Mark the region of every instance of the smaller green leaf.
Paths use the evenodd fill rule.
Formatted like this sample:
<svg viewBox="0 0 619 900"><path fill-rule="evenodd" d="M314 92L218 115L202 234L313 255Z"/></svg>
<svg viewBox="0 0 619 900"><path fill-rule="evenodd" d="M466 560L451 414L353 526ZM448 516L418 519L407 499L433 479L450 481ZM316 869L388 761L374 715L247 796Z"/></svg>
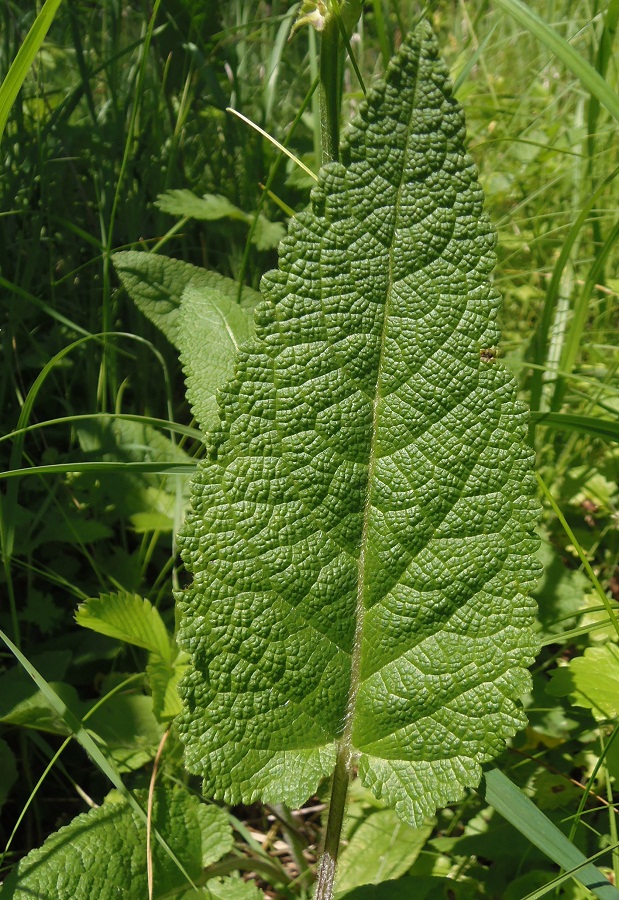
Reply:
<svg viewBox="0 0 619 900"><path fill-rule="evenodd" d="M239 878L227 877L220 879L210 879L205 886L204 900L264 900L264 895L255 885L243 881Z"/></svg>
<svg viewBox="0 0 619 900"><path fill-rule="evenodd" d="M69 510L65 509L62 515L50 514L44 527L37 535L34 542L35 547L51 542L81 546L103 540L110 539L113 535L113 531L103 523L87 517L78 509Z"/></svg>
<svg viewBox="0 0 619 900"><path fill-rule="evenodd" d="M163 728L155 716L153 710L153 698L142 694L118 693L103 701L87 719L88 730L95 735L103 745L106 756L113 761L118 772L123 773L138 769L154 758L163 733Z"/></svg>
<svg viewBox="0 0 619 900"><path fill-rule="evenodd" d="M246 221L246 214L222 195L216 194L207 194L199 197L189 189L172 189L158 196L155 205L162 211L180 217L188 217L208 221L215 221L226 217Z"/></svg>
<svg viewBox="0 0 619 900"><path fill-rule="evenodd" d="M64 620L65 612L61 607L56 605L50 593L44 593L33 587L29 587L25 606L20 612L20 620L36 625L41 634L50 634Z"/></svg>
<svg viewBox="0 0 619 900"><path fill-rule="evenodd" d="M578 787L567 777L561 773L542 768L529 780L529 787L533 792L537 807L541 810L570 809L577 807L582 797L582 789Z"/></svg>
<svg viewBox="0 0 619 900"><path fill-rule="evenodd" d="M249 227L253 224L255 213L246 213L219 194L205 194L200 198L188 189L175 189L159 195L155 205L164 212L177 216L206 221L214 221L226 218L242 222ZM261 250L275 249L285 235L285 228L282 223L270 221L260 213L250 240Z"/></svg>
<svg viewBox="0 0 619 900"><path fill-rule="evenodd" d="M539 610L538 615L544 635L554 635L564 631L569 621L574 621L584 602L585 594L590 582L579 569L570 569L545 535L542 535L542 541L537 556L544 568L542 578L532 593L538 604Z"/></svg>
<svg viewBox="0 0 619 900"><path fill-rule="evenodd" d="M0 676L0 720L6 724L28 727L56 734L67 735L70 731L64 719L43 691L35 685L26 672L19 666L15 666ZM83 710L75 689L63 680L72 655L68 652L64 651L56 653L43 653L33 658L33 663L41 669L48 684L64 704L76 715L80 716Z"/></svg>
<svg viewBox="0 0 619 900"><path fill-rule="evenodd" d="M272 222L260 213L257 218L256 224L251 236L251 243L255 244L257 249L263 251L272 250L277 248L281 240L285 237L286 231L284 225L280 222ZM251 225L255 214L251 214L248 218L252 221L247 223Z"/></svg>
<svg viewBox="0 0 619 900"><path fill-rule="evenodd" d="M205 432L213 429L220 422L216 395L217 389L232 376L239 346L251 336L253 329L253 315L228 297L212 289L207 289L190 284L183 290L178 335L178 342L187 385L187 396L197 421Z"/></svg>
<svg viewBox="0 0 619 900"><path fill-rule="evenodd" d="M76 620L79 625L108 636L146 649L159 655L165 661L172 662L170 636L156 608L146 599L134 594L119 593L117 594L106 594L88 599L77 608Z"/></svg>
<svg viewBox="0 0 619 900"><path fill-rule="evenodd" d="M162 512L156 511L150 512L143 512L132 514L129 518L132 528L136 534L146 534L154 531L165 532L170 531L173 527L169 516ZM146 495L152 492L147 490Z"/></svg>
<svg viewBox="0 0 619 900"><path fill-rule="evenodd" d="M146 826L126 802L112 794L101 807L76 817L70 824L50 836L41 848L34 850L21 860L0 889L0 900L52 900L114 900L118 897L143 898L148 896L146 865ZM158 788L153 809L153 824L165 838L194 880L198 879L204 866L216 861L232 848L233 841L231 827L225 813L217 807L205 805L183 790ZM153 842L154 898L175 895L188 882L159 844ZM139 801L146 803L146 791L137 793Z"/></svg>
<svg viewBox="0 0 619 900"><path fill-rule="evenodd" d="M160 329L169 341L178 348L177 337L181 297L186 287L191 284L197 289L207 291L216 291L234 301L238 299L239 287L233 280L182 261L168 258L151 253L134 251L126 251L113 254L113 263L124 288L143 314ZM261 298L259 293L248 287L242 287L240 305L252 309Z"/></svg>
<svg viewBox="0 0 619 900"><path fill-rule="evenodd" d="M103 497L119 517L129 518L136 531L158 530L171 531L177 527L187 499L189 481L174 475L162 476L147 471L130 473L120 469L125 462L161 464L161 471L169 464L191 464L192 458L168 436L144 421L140 422L123 419L108 421L84 421L76 428L81 448L90 458L112 462L115 468L110 478L84 479L80 482L83 490L88 485L92 486L91 504L100 506Z"/></svg>
<svg viewBox="0 0 619 900"><path fill-rule="evenodd" d="M49 702L44 693L33 686L28 692L28 696L20 698L12 693L3 694L0 703L0 721L5 724L31 728L55 734L66 735L71 732L65 720ZM49 681L48 685L55 693L66 709L70 710L73 714L79 717L82 706L75 690L72 686L63 682L57 682Z"/></svg>
<svg viewBox="0 0 619 900"><path fill-rule="evenodd" d="M0 628L0 637L20 665L44 695L50 706L65 723L70 731L103 775L107 777L130 806L139 822L146 823L146 814L134 796L125 786L120 775L71 708L67 706L41 673L11 640ZM155 827L153 833L158 845L164 849L167 856L186 877L190 884L194 885L182 862Z"/></svg>
<svg viewBox="0 0 619 900"><path fill-rule="evenodd" d="M181 711L182 705L178 691L178 684L187 667L188 654L181 652L172 664L153 655L146 668L146 672L153 698L153 710L155 715L160 722L169 722Z"/></svg>
<svg viewBox="0 0 619 900"><path fill-rule="evenodd" d="M572 659L568 665L555 669L552 673L552 678L546 689L552 696L568 696L573 705L591 709L595 718L599 720L613 719L619 715L619 648L614 644L609 643L602 647L591 647L586 650L583 656Z"/></svg>
<svg viewBox="0 0 619 900"><path fill-rule="evenodd" d="M360 885L367 884L378 884L389 879L397 878L405 873L412 866L433 830L433 824L415 828L403 822L393 809L383 809L373 813L365 819L352 835L348 845L342 853L338 864L337 885L338 893L344 893Z"/></svg>
<svg viewBox="0 0 619 900"><path fill-rule="evenodd" d="M502 900L522 900L527 897L529 893L546 885L554 879L555 873L539 869L533 869L512 881L502 895ZM548 896L553 897L553 892L549 890ZM585 896L591 897L587 892Z"/></svg>

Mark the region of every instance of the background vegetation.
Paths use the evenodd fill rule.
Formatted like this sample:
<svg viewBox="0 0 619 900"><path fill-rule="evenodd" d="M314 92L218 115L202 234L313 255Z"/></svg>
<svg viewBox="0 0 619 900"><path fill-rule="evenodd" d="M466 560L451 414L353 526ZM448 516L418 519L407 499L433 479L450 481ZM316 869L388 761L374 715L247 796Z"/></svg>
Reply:
<svg viewBox="0 0 619 900"><path fill-rule="evenodd" d="M165 461L190 464L203 447L192 425L176 353L119 286L110 258L117 249L141 249L184 259L257 287L262 273L273 265L288 216L307 204L311 179L275 147L225 109L237 108L316 170L320 146L316 99L298 115L317 70L316 35L305 27L288 40L297 7L284 0L156 0L76 0L62 6L11 113L0 149L0 238L2 470L35 469L1 482L2 549L0 625L79 716L89 715L104 752L132 788L146 786L167 717L153 707L153 673L143 649L77 625L75 608L89 597L139 595L156 607L170 632L174 631L173 589L182 583L173 537L183 519L186 477L165 473ZM619 630L613 610L619 601L618 376L617 123L552 53L497 3L471 0L433 3L430 13L467 114L469 141L500 238L496 282L505 297L501 358L519 377L523 396L535 410L552 413L530 431L546 493L541 552L547 571L538 591L541 651L528 704L530 724L498 763L588 856L618 844L614 786L619 775ZM383 818L390 851L381 873L363 874L360 863L376 842L378 803L356 787L348 818L347 885L404 876L449 876L449 897L525 898L550 881L558 871L475 794L441 814L421 843ZM6 846L5 870L54 830L106 796L110 784L68 734L67 725L5 652L0 673L0 850ZM234 861L271 897L306 896L321 829L321 797L298 816L281 809L234 809ZM537 1L529 3L617 91L617 3ZM415 2L368 2L351 44L365 82L377 73L424 10ZM5 0L0 5L0 77L5 75L37 13L34 4ZM345 65L343 121L350 119L362 95L353 69ZM186 781L173 735L160 765L160 778ZM616 848L600 861L619 882L619 856ZM575 898L589 894L569 881L560 896Z"/></svg>

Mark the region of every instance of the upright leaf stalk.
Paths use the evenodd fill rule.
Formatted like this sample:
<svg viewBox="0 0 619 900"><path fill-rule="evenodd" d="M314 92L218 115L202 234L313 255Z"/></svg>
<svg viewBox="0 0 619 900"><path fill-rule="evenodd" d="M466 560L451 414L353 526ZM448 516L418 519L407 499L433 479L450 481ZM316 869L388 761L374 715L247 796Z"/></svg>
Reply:
<svg viewBox="0 0 619 900"><path fill-rule="evenodd" d="M320 108L322 164L339 160L339 133L341 98L339 63L339 42L340 38L338 23L335 16L328 16L323 27L321 38L319 96Z"/></svg>

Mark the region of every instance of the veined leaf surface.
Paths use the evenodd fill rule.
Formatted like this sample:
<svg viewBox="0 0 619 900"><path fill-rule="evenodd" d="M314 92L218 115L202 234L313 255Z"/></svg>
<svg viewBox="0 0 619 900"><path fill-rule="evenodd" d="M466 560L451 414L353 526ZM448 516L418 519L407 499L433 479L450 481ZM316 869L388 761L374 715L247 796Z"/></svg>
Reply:
<svg viewBox="0 0 619 900"><path fill-rule="evenodd" d="M221 423L193 486L193 508L181 536L185 562L195 579L181 599L181 642L192 661L181 687L185 705L179 721L189 768L203 775L208 794L233 802L262 799L301 805L343 754L358 767L364 783L414 825L479 781L481 764L498 753L524 720L516 700L527 688L536 645L530 629L535 606L527 596L538 574L532 528L537 519L530 451L525 444L526 411L517 400L514 380L494 358L500 297L490 282L495 240L473 164L464 147L465 125L430 29L423 25L401 49L382 83L372 90L344 139L339 162L323 167L310 210L295 217L280 248L280 268L264 276L254 339L241 347L234 376L219 392Z"/></svg>

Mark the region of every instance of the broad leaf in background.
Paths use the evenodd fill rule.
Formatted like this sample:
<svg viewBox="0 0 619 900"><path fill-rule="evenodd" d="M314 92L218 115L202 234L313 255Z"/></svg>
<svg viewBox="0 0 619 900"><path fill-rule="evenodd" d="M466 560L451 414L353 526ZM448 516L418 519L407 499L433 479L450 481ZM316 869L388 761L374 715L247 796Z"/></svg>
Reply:
<svg viewBox="0 0 619 900"><path fill-rule="evenodd" d="M158 612L146 598L124 593L90 598L79 606L76 613L76 620L79 625L150 651L146 672L152 694L153 713L160 722L168 722L180 712L180 700L178 694L178 683L186 667L186 654L179 651L172 636L167 630Z"/></svg>
<svg viewBox="0 0 619 900"><path fill-rule="evenodd" d="M219 418L216 391L234 372L234 364L240 345L250 338L253 331L253 318L252 311L239 305L236 301L217 291L198 287L192 283L184 289L181 300L181 312L177 337L186 379L187 396L195 419L205 433L218 426Z"/></svg>
<svg viewBox="0 0 619 900"><path fill-rule="evenodd" d="M67 709L77 718L86 720L89 733L97 742L106 758L113 761L117 771L122 772L138 768L154 757L163 732L160 722L165 720L163 715L155 716L157 711L155 693L150 698L134 688L113 691L126 677L118 674L108 677L101 686L102 696L96 700L82 701L74 687L63 680L70 661L70 653L44 653L31 659L47 675L48 684ZM64 736L72 733L69 724L50 700L49 696L35 684L21 666L14 666L0 676L0 722L7 725L20 726ZM175 686L183 669L179 667L168 679L174 678L175 712L179 705ZM159 706L165 708L162 701Z"/></svg>
<svg viewBox="0 0 619 900"><path fill-rule="evenodd" d="M414 826L479 781L482 766L525 721L517 700L531 685L526 667L535 658L534 603L527 596L537 577L535 525L538 511L525 436L526 411L516 399L516 383L494 357L499 296L490 283L496 235L482 210L483 195L464 145L464 122L432 35L423 25L390 66L385 81L370 92L341 147L341 162L323 167L310 211L294 218L280 249L280 268L263 279L264 302L256 310L256 338L240 350L233 379L218 391L222 419L193 485L193 508L179 540L195 583L180 599L180 645L191 654L191 666L181 685L185 706L178 723L190 770L203 775L207 793L233 803L257 799L301 805L326 775L358 765L362 781Z"/></svg>
<svg viewBox="0 0 619 900"><path fill-rule="evenodd" d="M31 852L15 867L0 890L0 900L51 900L93 900L111 900L120 896L148 898L146 859L146 826L125 801L113 795L100 807L77 817L68 825L51 835L42 847ZM231 849L233 842L231 827L225 813L217 807L205 805L183 790L158 788L155 795L153 823L176 854L193 880L198 880L204 867L218 860ZM157 842L153 840L154 898L175 896L188 886L184 876ZM146 805L146 792L137 792L139 801Z"/></svg>
<svg viewBox="0 0 619 900"><path fill-rule="evenodd" d="M338 874L338 896L343 895L357 886L365 884L378 884L389 879L395 879L405 874L412 866L432 832L434 823L418 828L414 828L401 820L392 809L384 809L371 813L358 827L348 842L339 859Z"/></svg>
<svg viewBox="0 0 619 900"><path fill-rule="evenodd" d="M216 297L222 296L236 303L240 288L234 281L221 275L176 259L171 259L151 253L124 250L113 255L113 262L124 288L141 312L155 324L172 344L179 349L178 338L179 312L183 293L190 285L208 298L212 291ZM260 299L260 294L248 287L242 288L240 305L251 310Z"/></svg>
<svg viewBox="0 0 619 900"><path fill-rule="evenodd" d="M20 666L14 666L0 675L0 722L12 725L20 725L58 734L69 734L70 730L64 720L50 704L48 699ZM74 687L63 681L71 660L71 651L44 652L32 657L32 663L37 666L68 708L78 717L82 714L83 708Z"/></svg>
<svg viewBox="0 0 619 900"><path fill-rule="evenodd" d="M406 877L395 880L389 880L379 884L359 887L345 894L346 900L413 900L469 900L476 900L479 896L479 886L474 884L457 883L449 878L423 877ZM337 900L345 895L336 894Z"/></svg>
<svg viewBox="0 0 619 900"><path fill-rule="evenodd" d="M100 508L106 500L110 515L127 516L137 533L176 530L178 521L182 520L188 497L188 479L183 475L121 471L115 470L110 475L85 473L73 477L72 485L85 505L89 503L95 508ZM161 463L163 469L167 463L192 464L192 459L177 443L146 422L137 422L124 419L115 419L107 422L82 422L76 429L82 451L88 457L99 461ZM80 535L80 529L76 527L76 535Z"/></svg>
<svg viewBox="0 0 619 900"><path fill-rule="evenodd" d="M107 594L89 598L79 606L76 612L76 620L79 625L116 639L142 647L157 654L164 659L170 660L172 655L170 637L158 611L148 600L137 595L123 594Z"/></svg>
<svg viewBox="0 0 619 900"><path fill-rule="evenodd" d="M91 702L85 707L82 719L86 716L85 725L99 744L106 758L114 763L116 771L121 774L138 769L154 759L163 734L163 727L154 714L154 699L139 692L125 693L120 692L104 698L102 702L90 713ZM103 686L104 696L124 676L115 676L105 680Z"/></svg>
<svg viewBox="0 0 619 900"><path fill-rule="evenodd" d="M264 894L256 886L249 882L245 882L238 878L233 878L229 877L220 879L211 879L205 884L204 893L199 895L206 900L264 900ZM188 896L187 898L183 897L183 900L193 900Z"/></svg>
<svg viewBox="0 0 619 900"><path fill-rule="evenodd" d="M609 643L602 647L591 647L586 649L583 656L572 659L567 666L559 667L551 672L552 677L546 689L551 696L568 696L573 705L591 709L595 718L599 720L615 720L619 715L619 649L615 644Z"/></svg>
<svg viewBox="0 0 619 900"><path fill-rule="evenodd" d="M584 573L577 569L571 569L550 542L544 533L537 556L543 566L543 575L532 594L538 604L538 618L541 624L544 637L560 633L575 623L576 616L585 602L585 593L590 583Z"/></svg>
<svg viewBox="0 0 619 900"><path fill-rule="evenodd" d="M152 654L146 667L146 673L153 699L153 712L160 722L170 722L181 710L181 703L178 690L178 685L186 669L187 659L187 654L180 651L173 660L167 661Z"/></svg>
<svg viewBox="0 0 619 900"><path fill-rule="evenodd" d="M199 197L188 189L175 189L159 195L155 205L164 212L174 215L208 221L216 221L226 218L242 222L251 228L256 213L246 213L221 195L209 194ZM285 234L285 226L278 222L272 222L259 213L256 225L251 234L251 242L255 244L259 250L275 249Z"/></svg>

